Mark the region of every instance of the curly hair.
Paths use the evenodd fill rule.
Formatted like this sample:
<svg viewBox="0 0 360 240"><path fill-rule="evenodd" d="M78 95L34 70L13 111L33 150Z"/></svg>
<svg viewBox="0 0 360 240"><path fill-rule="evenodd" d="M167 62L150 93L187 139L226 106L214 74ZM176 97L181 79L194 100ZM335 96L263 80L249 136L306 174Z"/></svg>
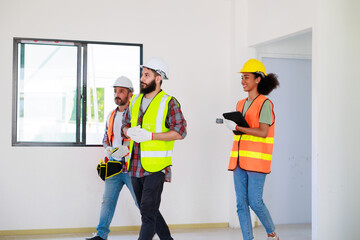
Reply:
<svg viewBox="0 0 360 240"><path fill-rule="evenodd" d="M260 77L261 79L261 80L258 85L257 89L259 93L263 95L267 95L271 93L272 91L273 90L279 86L280 84L278 80L278 76L276 74L272 73L270 73L266 76L263 75L258 73L253 73L255 76L255 78Z"/></svg>

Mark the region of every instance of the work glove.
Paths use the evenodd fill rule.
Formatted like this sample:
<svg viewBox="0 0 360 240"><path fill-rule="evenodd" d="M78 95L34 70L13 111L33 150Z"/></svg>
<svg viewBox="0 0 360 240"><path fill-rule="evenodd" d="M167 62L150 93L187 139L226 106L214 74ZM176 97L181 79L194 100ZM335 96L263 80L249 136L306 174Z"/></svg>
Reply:
<svg viewBox="0 0 360 240"><path fill-rule="evenodd" d="M125 156L130 153L129 152L129 151L128 147L124 146L120 145L122 146L115 147L113 152L111 156L116 160L119 161Z"/></svg>
<svg viewBox="0 0 360 240"><path fill-rule="evenodd" d="M130 128L127 130L126 135L132 139L132 136L134 136L135 132L139 129L141 128L139 124L138 126Z"/></svg>
<svg viewBox="0 0 360 240"><path fill-rule="evenodd" d="M112 153L114 149L114 148L109 146L105 148L105 156L109 159L112 154Z"/></svg>
<svg viewBox="0 0 360 240"><path fill-rule="evenodd" d="M152 140L152 132L149 131L140 127L141 126L136 126L138 127L133 127L135 128L131 131L132 128L129 129L127 133L128 136L134 141L138 143L144 142ZM130 133L129 132L130 130Z"/></svg>
<svg viewBox="0 0 360 240"><path fill-rule="evenodd" d="M232 131L236 131L236 127L238 125L234 122L230 120L226 119L224 119L226 126Z"/></svg>

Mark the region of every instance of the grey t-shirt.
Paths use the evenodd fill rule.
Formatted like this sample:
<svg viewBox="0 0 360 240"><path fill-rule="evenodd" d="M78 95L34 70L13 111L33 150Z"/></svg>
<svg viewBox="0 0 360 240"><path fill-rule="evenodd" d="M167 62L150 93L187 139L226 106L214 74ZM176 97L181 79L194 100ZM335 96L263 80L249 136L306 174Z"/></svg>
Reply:
<svg viewBox="0 0 360 240"><path fill-rule="evenodd" d="M142 103L142 110L145 112L149 105L153 99L154 98L147 98L143 97L142 101L141 105Z"/></svg>

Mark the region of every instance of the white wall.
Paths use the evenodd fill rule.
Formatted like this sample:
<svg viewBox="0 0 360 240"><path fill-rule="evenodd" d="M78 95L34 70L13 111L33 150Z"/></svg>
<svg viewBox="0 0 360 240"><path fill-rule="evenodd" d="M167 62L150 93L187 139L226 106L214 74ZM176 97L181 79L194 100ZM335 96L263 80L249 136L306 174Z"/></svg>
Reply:
<svg viewBox="0 0 360 240"><path fill-rule="evenodd" d="M188 121L188 135L185 140L177 142L174 149L173 168L173 183L165 185L161 209L169 224L208 223L228 222L229 212L220 207L227 204L229 200L229 181L230 175L227 171L227 164L231 143L231 135L220 125L215 125L215 119L222 113L230 98L223 95L229 87L230 68L231 36L230 30L231 22L230 13L231 2L222 0L209 1L167 1L163 0L145 1L128 1L110 0L103 3L95 0L54 2L45 0L21 1L1 1L0 2L0 80L2 84L0 125L2 133L0 139L2 154L0 161L1 168L0 184L0 230L95 227L97 225L103 188L103 182L97 177L95 167L104 150L99 147L11 147L12 79L12 44L13 37L64 39L117 42L144 43L144 60L154 55L162 56L170 65L170 80L163 83L163 89L168 93L173 95L180 101L185 116ZM112 226L128 226L140 224L140 217L127 191L121 192L118 208Z"/></svg>
<svg viewBox="0 0 360 240"><path fill-rule="evenodd" d="M307 31L302 31L297 34L272 40L268 42L254 46L256 47L257 55L260 57L281 58L285 58L292 59L290 58L301 59L311 59L312 55L312 33L311 29Z"/></svg>
<svg viewBox="0 0 360 240"><path fill-rule="evenodd" d="M261 0L254 0L250 1L247 9L249 13L248 29L248 37L249 45L253 46L259 44L280 38L284 38L300 32L303 32L312 27L315 15L314 1L310 0L299 1L277 0L273 1Z"/></svg>
<svg viewBox="0 0 360 240"><path fill-rule="evenodd" d="M313 239L359 239L360 229L357 225L360 221L360 208L358 207L360 199L360 189L358 185L360 181L359 168L360 168L359 147L360 142L359 137L360 131L358 127L360 115L359 109L360 97L359 93L360 85L359 77L360 73L360 45L360 29L357 25L360 21L360 2L349 0L335 0L331 1L319 0L317 5L318 9L317 19L314 28L314 39L313 54L314 65L313 100L314 104L313 115L313 126L315 130L314 137L316 150L313 154L314 159L316 182L316 190L313 203L315 223Z"/></svg>

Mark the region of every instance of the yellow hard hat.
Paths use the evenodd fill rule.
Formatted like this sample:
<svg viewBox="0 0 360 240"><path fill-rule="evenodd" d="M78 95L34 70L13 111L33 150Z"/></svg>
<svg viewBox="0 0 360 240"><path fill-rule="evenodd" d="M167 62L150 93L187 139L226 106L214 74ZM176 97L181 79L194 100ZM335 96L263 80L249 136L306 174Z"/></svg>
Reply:
<svg viewBox="0 0 360 240"><path fill-rule="evenodd" d="M261 72L262 73L266 76L267 76L264 64L260 61L256 59L249 59L243 66L239 73L249 72L252 73L257 73Z"/></svg>

